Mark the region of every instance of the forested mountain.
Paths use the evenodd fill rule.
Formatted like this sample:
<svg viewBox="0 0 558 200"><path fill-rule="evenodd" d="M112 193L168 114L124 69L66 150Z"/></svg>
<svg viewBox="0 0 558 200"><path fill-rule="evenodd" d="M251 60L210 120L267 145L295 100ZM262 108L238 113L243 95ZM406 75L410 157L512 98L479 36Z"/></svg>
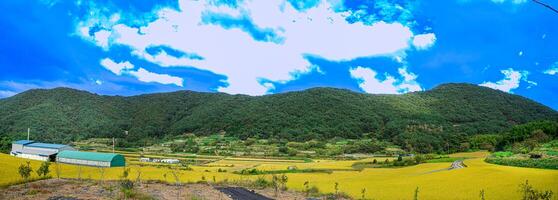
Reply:
<svg viewBox="0 0 558 200"><path fill-rule="evenodd" d="M187 91L142 95L129 97L113 96L103 96L68 88L42 89L30 90L0 101L0 134L11 139L25 139L27 127L31 127L33 139L52 142L66 142L93 137L126 137L127 145L146 144L165 137L186 133L193 133L201 135L212 134L221 132L241 138L270 138L301 141L314 139L371 137L395 143L404 147L410 145L419 148L422 144L434 149L455 147L468 136L476 134L499 133L515 125L537 120L558 120L558 113L550 108L523 97L487 88L469 84L445 84L424 92L417 92L400 95L376 95L359 93L341 89L325 88L316 88L302 91L260 96L232 95L220 93L207 93ZM128 135L123 134L125 130L129 131Z"/></svg>

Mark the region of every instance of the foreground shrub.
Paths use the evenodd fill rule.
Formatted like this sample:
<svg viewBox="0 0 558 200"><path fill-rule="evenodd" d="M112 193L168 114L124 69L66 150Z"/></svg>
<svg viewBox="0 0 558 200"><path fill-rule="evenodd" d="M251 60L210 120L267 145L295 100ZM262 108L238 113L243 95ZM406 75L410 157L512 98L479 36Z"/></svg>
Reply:
<svg viewBox="0 0 558 200"><path fill-rule="evenodd" d="M552 198L553 194L553 192L549 190L547 191L540 191L536 189L534 189L529 183L527 179L524 184L520 184L520 191L522 194L522 200L549 200Z"/></svg>

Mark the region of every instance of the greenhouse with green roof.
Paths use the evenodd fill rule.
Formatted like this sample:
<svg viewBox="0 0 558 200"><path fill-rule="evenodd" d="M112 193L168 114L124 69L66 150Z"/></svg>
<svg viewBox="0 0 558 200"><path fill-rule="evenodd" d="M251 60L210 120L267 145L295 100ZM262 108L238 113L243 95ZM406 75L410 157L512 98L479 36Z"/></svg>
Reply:
<svg viewBox="0 0 558 200"><path fill-rule="evenodd" d="M70 151L66 150L68 151L63 151L59 152L56 158L57 162L70 164L91 166L100 167L118 167L125 166L125 159L122 155L118 154L110 153L88 152L76 151Z"/></svg>

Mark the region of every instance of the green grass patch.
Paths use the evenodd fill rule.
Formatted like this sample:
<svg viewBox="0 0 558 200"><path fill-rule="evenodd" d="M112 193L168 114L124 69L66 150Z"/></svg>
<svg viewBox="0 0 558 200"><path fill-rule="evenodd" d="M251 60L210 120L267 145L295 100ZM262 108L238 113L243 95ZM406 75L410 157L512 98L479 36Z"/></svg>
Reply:
<svg viewBox="0 0 558 200"><path fill-rule="evenodd" d="M501 151L499 152L495 152L491 155L494 157L497 157L502 158L509 157L513 155L513 152L505 151Z"/></svg>
<svg viewBox="0 0 558 200"><path fill-rule="evenodd" d="M558 156L558 151L548 150L550 151L546 151L546 154L552 156Z"/></svg>
<svg viewBox="0 0 558 200"><path fill-rule="evenodd" d="M486 162L494 164L505 165L510 166L525 167L532 168L553 169L558 169L558 159L552 159L548 158L540 159L526 159L504 158L494 157L490 157L485 159Z"/></svg>
<svg viewBox="0 0 558 200"><path fill-rule="evenodd" d="M455 161L469 159L466 157L441 157L443 158L439 158L427 160L426 159L426 163L436 163L455 162Z"/></svg>
<svg viewBox="0 0 558 200"><path fill-rule="evenodd" d="M297 169L277 170L268 170L248 169L242 169L244 170L232 172L236 174L249 175L255 175L276 174L297 173L325 173L330 174L335 171L358 171L360 170L352 169Z"/></svg>

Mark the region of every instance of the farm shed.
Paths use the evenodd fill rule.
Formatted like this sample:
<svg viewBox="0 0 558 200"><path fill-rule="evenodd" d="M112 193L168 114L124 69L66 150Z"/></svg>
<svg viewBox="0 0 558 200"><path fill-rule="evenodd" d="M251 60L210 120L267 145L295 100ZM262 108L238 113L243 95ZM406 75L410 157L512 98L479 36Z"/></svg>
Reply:
<svg viewBox="0 0 558 200"><path fill-rule="evenodd" d="M91 166L100 167L116 167L125 166L125 157L119 154L109 153L90 152L74 151L63 151L58 154L56 158L57 162L71 164Z"/></svg>
<svg viewBox="0 0 558 200"><path fill-rule="evenodd" d="M25 158L30 159L45 161L54 161L56 154L61 151L68 150L76 150L68 145L58 144L42 143L29 140L20 140L12 142L12 149L10 153L13 156Z"/></svg>

